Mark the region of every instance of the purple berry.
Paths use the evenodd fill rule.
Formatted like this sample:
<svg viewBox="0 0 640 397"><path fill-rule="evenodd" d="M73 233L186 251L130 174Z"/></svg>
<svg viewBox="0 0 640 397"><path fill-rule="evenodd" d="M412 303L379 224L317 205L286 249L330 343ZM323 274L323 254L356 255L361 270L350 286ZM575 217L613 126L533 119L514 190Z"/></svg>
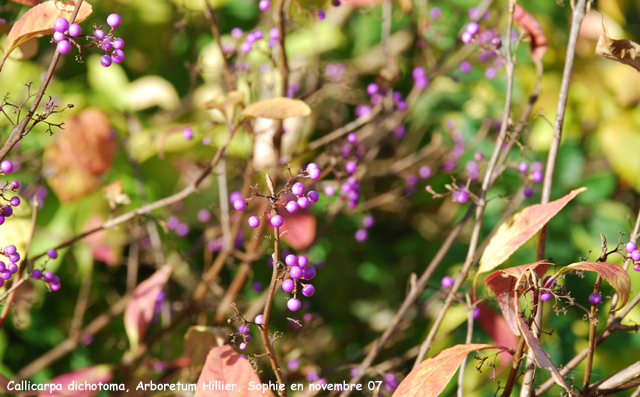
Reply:
<svg viewBox="0 0 640 397"><path fill-rule="evenodd" d="M42 271L39 269L34 269L32 273L31 277L36 280L40 279L42 276Z"/></svg>
<svg viewBox="0 0 640 397"><path fill-rule="evenodd" d="M529 164L526 162L524 161L519 164L518 169L520 173L525 174L529 169Z"/></svg>
<svg viewBox="0 0 640 397"><path fill-rule="evenodd" d="M19 182L18 182L14 180L14 181L11 182L9 187L11 190L15 190L19 188L20 185Z"/></svg>
<svg viewBox="0 0 640 397"><path fill-rule="evenodd" d="M494 79L496 77L497 73L497 72L496 68L492 67L488 67L485 71L485 77L490 80Z"/></svg>
<svg viewBox="0 0 640 397"><path fill-rule="evenodd" d="M297 263L300 268L305 268L308 264L308 258L304 255L300 255L297 259Z"/></svg>
<svg viewBox="0 0 640 397"><path fill-rule="evenodd" d="M278 228L282 226L284 222L284 221L283 217L279 215L276 215L271 218L270 222L272 226Z"/></svg>
<svg viewBox="0 0 640 397"><path fill-rule="evenodd" d="M299 279L301 278L303 273L301 268L297 266L292 266L289 271L290 277L295 280L295 279Z"/></svg>
<svg viewBox="0 0 640 397"><path fill-rule="evenodd" d="M260 222L259 218L255 216L251 216L248 220L248 223L250 227L255 228L259 226Z"/></svg>
<svg viewBox="0 0 640 397"><path fill-rule="evenodd" d="M366 229L358 229L355 234L355 237L356 241L360 242L364 242L368 237L368 233Z"/></svg>
<svg viewBox="0 0 640 397"><path fill-rule="evenodd" d="M379 88L378 84L374 83L370 83L367 87L367 89L366 90L369 95L373 95L379 92Z"/></svg>
<svg viewBox="0 0 640 397"><path fill-rule="evenodd" d="M64 33L69 27L69 23L67 19L60 17L55 20L53 26L55 31L57 32Z"/></svg>
<svg viewBox="0 0 640 397"><path fill-rule="evenodd" d="M243 35L244 31L240 28L236 27L231 30L231 36L236 39L240 39Z"/></svg>
<svg viewBox="0 0 640 397"><path fill-rule="evenodd" d="M275 28L270 29L269 34L270 39L273 40L278 40L279 38L279 31L277 27L273 27Z"/></svg>
<svg viewBox="0 0 640 397"><path fill-rule="evenodd" d="M247 348L247 344L246 342L242 342L238 345L238 349L241 350L245 350Z"/></svg>
<svg viewBox="0 0 640 397"><path fill-rule="evenodd" d="M309 176L312 180L316 180L320 178L321 174L321 170L317 168L313 168L315 169L310 169L308 172Z"/></svg>
<svg viewBox="0 0 640 397"><path fill-rule="evenodd" d="M539 170L536 170L531 173L531 178L533 181L534 182L540 182L542 181L544 176L543 172Z"/></svg>
<svg viewBox="0 0 640 397"><path fill-rule="evenodd" d="M307 266L302 269L302 278L306 280L310 280L314 278L316 276L316 272L315 268L311 267L312 266Z"/></svg>
<svg viewBox="0 0 640 397"><path fill-rule="evenodd" d="M316 191L312 191L314 190L307 192L307 197L310 203L316 203L319 199L319 193Z"/></svg>
<svg viewBox="0 0 640 397"><path fill-rule="evenodd" d="M396 127L394 130L394 137L399 140L403 139L406 134L406 127L401 125L401 126Z"/></svg>
<svg viewBox="0 0 640 397"><path fill-rule="evenodd" d="M118 64L123 62L125 59L125 54L122 50L116 49L118 50L113 51L111 56L113 61L113 62L118 63Z"/></svg>
<svg viewBox="0 0 640 397"><path fill-rule="evenodd" d="M11 262L16 263L20 260L20 254L16 252L16 253L9 255L9 257L8 257Z"/></svg>
<svg viewBox="0 0 640 397"><path fill-rule="evenodd" d="M463 61L460 65L459 68L461 72L466 74L470 72L472 70L472 66L471 62L467 61Z"/></svg>
<svg viewBox="0 0 640 397"><path fill-rule="evenodd" d="M0 215L0 225L4 224L5 220L5 217Z"/></svg>
<svg viewBox="0 0 640 397"><path fill-rule="evenodd" d="M640 261L640 250L635 249L631 254L631 258L634 260L632 261Z"/></svg>
<svg viewBox="0 0 640 397"><path fill-rule="evenodd" d="M362 223L363 227L367 228L371 228L374 225L375 221L374 217L371 215L367 215L362 219Z"/></svg>
<svg viewBox="0 0 640 397"><path fill-rule="evenodd" d="M0 208L0 211L4 217L10 217L13 213L13 208L9 206L4 206Z"/></svg>
<svg viewBox="0 0 640 397"><path fill-rule="evenodd" d="M237 191L235 191L230 194L229 199L231 203L235 203L238 200L242 200L243 198L241 192Z"/></svg>
<svg viewBox="0 0 640 397"><path fill-rule="evenodd" d="M350 143L355 144L357 141L357 135L354 133L349 133L347 136L347 141Z"/></svg>
<svg viewBox="0 0 640 397"><path fill-rule="evenodd" d="M306 284L302 289L302 294L307 297L311 297L315 293L315 289L313 285L309 284Z"/></svg>
<svg viewBox="0 0 640 397"><path fill-rule="evenodd" d="M243 199L239 199L235 201L234 201L233 205L236 210L241 211L245 209L246 207L246 203Z"/></svg>
<svg viewBox="0 0 640 397"><path fill-rule="evenodd" d="M444 288L451 288L454 284L454 279L450 276L446 276L442 278L441 282L441 286Z"/></svg>
<svg viewBox="0 0 640 397"><path fill-rule="evenodd" d="M16 253L17 252L17 248L13 245L9 245L5 247L3 251L5 254L6 255L11 255Z"/></svg>
<svg viewBox="0 0 640 397"><path fill-rule="evenodd" d="M58 253L56 249L51 249L47 251L47 255L52 259L57 259L58 257Z"/></svg>
<svg viewBox="0 0 640 397"><path fill-rule="evenodd" d="M247 335L249 334L249 327L245 324L241 324L238 328L238 332L242 334Z"/></svg>
<svg viewBox="0 0 640 397"><path fill-rule="evenodd" d="M8 263L10 264L6 265L6 269L13 274L17 273L18 269L19 269L17 265L14 263Z"/></svg>
<svg viewBox="0 0 640 397"><path fill-rule="evenodd" d="M57 42L58 42L62 41L66 39L66 35L64 33L60 32L54 32L53 37L53 39Z"/></svg>
<svg viewBox="0 0 640 397"><path fill-rule="evenodd" d="M466 203L468 201L469 195L466 191L460 191L457 196L457 198L455 201L462 204Z"/></svg>
<svg viewBox="0 0 640 397"><path fill-rule="evenodd" d="M467 31L466 31L461 35L461 39L464 44L469 44L471 43L473 39L473 35Z"/></svg>
<svg viewBox="0 0 640 397"><path fill-rule="evenodd" d="M259 325L261 325L263 322L264 317L263 314L260 314L255 317L254 322Z"/></svg>
<svg viewBox="0 0 640 397"><path fill-rule="evenodd" d="M539 299L542 301L547 301L551 299L552 295L550 292L542 292L540 295Z"/></svg>
<svg viewBox="0 0 640 397"><path fill-rule="evenodd" d="M52 272L50 271L45 271L43 274L43 280L46 282L50 282L52 281L54 276Z"/></svg>
<svg viewBox="0 0 640 397"><path fill-rule="evenodd" d="M197 215L198 220L202 223L208 223L211 218L211 213L209 210L205 209L200 209Z"/></svg>
<svg viewBox="0 0 640 397"><path fill-rule="evenodd" d="M184 138L188 140L192 140L194 136L193 130L190 128L188 127L183 130L183 134Z"/></svg>
<svg viewBox="0 0 640 397"><path fill-rule="evenodd" d="M474 35L478 33L480 28L479 24L476 22L470 22L466 27L466 31L472 35Z"/></svg>
<svg viewBox="0 0 640 397"><path fill-rule="evenodd" d="M525 187L524 192L524 196L527 197L531 197L533 194L533 189L530 187Z"/></svg>
<svg viewBox="0 0 640 397"><path fill-rule="evenodd" d="M112 63L113 62L111 56L107 55L103 55L100 59L100 62L103 67L109 67Z"/></svg>
<svg viewBox="0 0 640 397"><path fill-rule="evenodd" d="M121 49L124 48L125 44L125 41L121 38L116 38L113 42L113 48L117 49Z"/></svg>
<svg viewBox="0 0 640 397"><path fill-rule="evenodd" d="M295 255L291 254L290 254L285 257L285 263L289 266L294 266L298 264L298 259Z"/></svg>
<svg viewBox="0 0 640 397"><path fill-rule="evenodd" d="M473 318L476 319L480 316L480 312L481 312L479 307L476 307L474 310L473 314Z"/></svg>
<svg viewBox="0 0 640 397"><path fill-rule="evenodd" d="M102 41L106 36L106 34L103 30L99 29L97 29L96 31L95 29L93 36L94 34L95 39Z"/></svg>
<svg viewBox="0 0 640 397"><path fill-rule="evenodd" d="M171 230L173 230L178 226L180 222L178 218L176 216L172 216L168 218L167 223L167 228Z"/></svg>
<svg viewBox="0 0 640 397"><path fill-rule="evenodd" d="M324 20L326 16L325 12L323 10L319 10L321 11L318 11L317 16L319 20Z"/></svg>
<svg viewBox="0 0 640 397"><path fill-rule="evenodd" d="M637 245L635 242L629 241L631 242L626 243L625 248L625 250L629 253L633 252L633 251L637 250Z"/></svg>
<svg viewBox="0 0 640 397"><path fill-rule="evenodd" d="M436 6L434 6L430 11L430 17L435 20L436 19L437 19L442 15L442 11L440 7Z"/></svg>
<svg viewBox="0 0 640 397"><path fill-rule="evenodd" d="M13 169L13 163L9 160L5 160L0 163L0 169L5 173L10 173Z"/></svg>
<svg viewBox="0 0 640 397"><path fill-rule="evenodd" d="M121 23L121 18L118 14L114 13L112 14L110 14L107 18L107 23L109 26L114 28L119 26Z"/></svg>
<svg viewBox="0 0 640 397"><path fill-rule="evenodd" d="M336 192L336 191L335 187L331 185L328 185L324 187L324 193L328 196L333 196Z"/></svg>
<svg viewBox="0 0 640 397"><path fill-rule="evenodd" d="M180 237L184 237L187 235L188 235L190 229L188 225L184 223L180 223L176 228L175 230L176 234Z"/></svg>
<svg viewBox="0 0 640 397"><path fill-rule="evenodd" d="M287 279L282 282L282 287L283 291L288 292L292 292L295 288L295 281L291 279Z"/></svg>
<svg viewBox="0 0 640 397"><path fill-rule="evenodd" d="M290 298L287 303L287 307L292 311L296 311L300 309L301 305L301 303L298 299L294 298Z"/></svg>
<svg viewBox="0 0 640 397"><path fill-rule="evenodd" d="M501 37L495 37L491 39L491 45L498 49L502 47L502 42L500 38Z"/></svg>
<svg viewBox="0 0 640 397"><path fill-rule="evenodd" d="M285 206L285 207L289 213L293 213L297 211L299 208L299 206L297 202L293 200L290 200Z"/></svg>
<svg viewBox="0 0 640 397"><path fill-rule="evenodd" d="M57 47L56 47L58 52L61 54L65 55L69 53L71 50L71 45L69 41L65 40L58 42Z"/></svg>
<svg viewBox="0 0 640 397"><path fill-rule="evenodd" d="M596 305L600 303L602 299L602 297L600 293L596 293L596 294L593 293L589 295L589 300L592 305Z"/></svg>
<svg viewBox="0 0 640 397"><path fill-rule="evenodd" d="M297 183L294 183L291 189L292 193L298 196L300 196L305 193L304 192L305 188L304 184L300 182L295 182Z"/></svg>
<svg viewBox="0 0 640 397"><path fill-rule="evenodd" d="M80 25L76 23L74 23L69 26L68 31L70 37L78 37L82 33L82 29Z"/></svg>
<svg viewBox="0 0 640 397"><path fill-rule="evenodd" d="M264 12L264 11L268 10L271 4L269 0L260 0L258 6L259 4L259 9Z"/></svg>
<svg viewBox="0 0 640 397"><path fill-rule="evenodd" d="M307 208L309 205L310 204L308 198L306 197L300 197L297 201L298 206L301 208Z"/></svg>
<svg viewBox="0 0 640 397"><path fill-rule="evenodd" d="M0 273L5 271L7 269L5 263L1 261L0 262Z"/></svg>
<svg viewBox="0 0 640 397"><path fill-rule="evenodd" d="M12 273L10 271L6 270L0 273L0 278L2 278L4 280L8 280L12 277Z"/></svg>
<svg viewBox="0 0 640 397"><path fill-rule="evenodd" d="M357 163L353 161L350 161L346 163L345 169L348 173L352 174L356 171L357 167Z"/></svg>

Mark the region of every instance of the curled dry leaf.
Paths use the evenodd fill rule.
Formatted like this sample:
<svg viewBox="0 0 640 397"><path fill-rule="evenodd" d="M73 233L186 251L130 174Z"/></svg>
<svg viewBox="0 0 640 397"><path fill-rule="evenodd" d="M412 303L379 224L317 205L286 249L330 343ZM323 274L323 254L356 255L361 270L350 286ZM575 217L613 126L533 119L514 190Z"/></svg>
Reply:
<svg viewBox="0 0 640 397"><path fill-rule="evenodd" d="M534 360L539 367L549 370L554 381L568 392L570 396L575 396L551 359L547 352L543 350L538 340L533 334L521 312L518 312L518 325L521 330L526 343L533 355Z"/></svg>
<svg viewBox="0 0 640 397"><path fill-rule="evenodd" d="M164 265L150 277L138 285L134 290L132 300L126 308L124 315L124 323L126 332L129 339L132 351L136 350L140 340L144 335L148 325L151 321L153 317L156 300L158 295L168 280L172 270L171 265Z"/></svg>
<svg viewBox="0 0 640 397"><path fill-rule="evenodd" d="M436 397L442 392L458 369L464 359L469 353L485 349L498 349L504 351L509 351L507 347L484 344L470 344L466 345L458 345L444 350L435 356L424 361L412 371L408 375L397 388L392 397L420 397L425 396Z"/></svg>
<svg viewBox="0 0 640 397"><path fill-rule="evenodd" d="M614 311L620 310L628 301L630 293L631 283L629 274L620 266L616 264L603 262L579 262L564 267L555 275L552 277L557 278L564 273L571 270L583 270L596 272L600 275L615 289L619 296L619 300L616 308L611 309Z"/></svg>
<svg viewBox="0 0 640 397"><path fill-rule="evenodd" d="M516 3L514 10L513 17L528 33L531 39L530 51L532 59L536 64L540 62L546 51L548 43L546 37L538 20L530 14L522 7Z"/></svg>
<svg viewBox="0 0 640 397"><path fill-rule="evenodd" d="M532 270L534 270L540 279L546 272L548 267L548 262L543 261L533 263L496 271L487 277L485 282L495 295L504 317L511 331L516 335L520 334L517 322L517 316L520 310L519 298L523 291L527 289L528 283Z"/></svg>
<svg viewBox="0 0 640 397"><path fill-rule="evenodd" d="M480 265L478 270L478 274L492 270L504 262L512 254L535 234L572 199L578 194L586 190L584 187L579 189L574 190L562 198L546 204L538 204L528 207L516 214L508 221L501 225L497 233L491 240L484 252L480 260Z"/></svg>
<svg viewBox="0 0 640 397"><path fill-rule="evenodd" d="M56 19L60 17L70 19L76 3L75 1L60 2L56 1L48 1L37 5L26 12L19 20L15 22L7 37L4 56L0 65L0 71L9 54L16 48L27 41L33 38L54 33L53 24ZM92 6L85 0L81 6L75 21L77 23L84 21L92 12Z"/></svg>
<svg viewBox="0 0 640 397"><path fill-rule="evenodd" d="M598 56L608 59L617 61L630 66L640 71L640 45L628 39L613 40L608 34L604 16L602 16L602 32L597 44L595 52Z"/></svg>
<svg viewBox="0 0 640 397"><path fill-rule="evenodd" d="M240 114L241 118L253 118L260 117L280 120L292 117L303 116L308 116L312 113L310 107L304 102L300 100L281 97L259 101L246 107Z"/></svg>
<svg viewBox="0 0 640 397"><path fill-rule="evenodd" d="M62 390L55 390L42 392L37 395L40 397L48 396L67 397L92 397L100 393L100 389L92 390L70 390L69 387L74 381L84 385L85 382L91 385L97 385L101 383L105 384L110 382L113 376L113 369L108 365L96 365L57 376L50 381L50 384L60 384Z"/></svg>
<svg viewBox="0 0 640 397"><path fill-rule="evenodd" d="M249 390L250 381L257 385L262 383L248 360L242 357L229 345L220 347L216 347L211 350L208 355L202 372L197 382L196 397L275 397L273 393L269 390L256 390L255 386L253 390ZM204 385L218 386L208 388L208 390L204 390ZM229 385L229 390L221 390L225 385Z"/></svg>

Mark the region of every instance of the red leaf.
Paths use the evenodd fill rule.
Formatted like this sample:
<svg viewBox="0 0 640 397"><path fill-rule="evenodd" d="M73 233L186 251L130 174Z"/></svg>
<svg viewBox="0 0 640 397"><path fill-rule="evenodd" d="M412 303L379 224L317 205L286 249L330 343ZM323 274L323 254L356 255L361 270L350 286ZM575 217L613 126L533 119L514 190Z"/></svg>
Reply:
<svg viewBox="0 0 640 397"><path fill-rule="evenodd" d="M283 234L282 239L295 250L303 250L309 247L314 241L316 233L316 218L305 210L300 209L294 213L290 213L287 211L282 211L281 214L284 219L284 226L279 230L283 231L287 229L288 233Z"/></svg>
<svg viewBox="0 0 640 397"><path fill-rule="evenodd" d="M496 344L516 350L518 343L518 339L510 329L503 316L499 314L490 307L480 302L477 307L480 309L480 314L478 318L480 325ZM500 372L505 369L509 362L510 355L507 352L499 354L501 359L500 368L497 370Z"/></svg>
<svg viewBox="0 0 640 397"><path fill-rule="evenodd" d="M85 382L91 385L101 383L109 383L113 376L112 368L108 365L96 365L64 374L54 378L48 383L53 384L60 384L62 390L55 390L42 392L37 395L40 397L50 396L69 397L91 397L100 393L100 389L94 390L70 390L69 387L75 381L84 387Z"/></svg>
<svg viewBox="0 0 640 397"><path fill-rule="evenodd" d="M539 367L544 368L550 371L552 377L557 384L564 388L571 396L575 395L569 387L546 351L543 350L538 340L533 334L521 312L518 312L518 325L529 348L533 355L534 360Z"/></svg>
<svg viewBox="0 0 640 397"><path fill-rule="evenodd" d="M578 194L586 190L584 187L579 189L574 190L562 198L546 204L537 204L528 207L514 215L510 220L501 225L496 234L491 240L484 252L480 260L480 264L478 274L489 271L498 266L534 235L571 200Z"/></svg>
<svg viewBox="0 0 640 397"><path fill-rule="evenodd" d="M211 350L208 355L202 372L198 380L195 397L275 397L273 392L269 390L256 390L258 386L262 386L262 383L247 359L241 357L229 344L221 347L216 347ZM249 390L250 382L254 385L253 390ZM224 389L228 384L229 390ZM209 386L206 391L205 386Z"/></svg>
<svg viewBox="0 0 640 397"><path fill-rule="evenodd" d="M534 269L539 278L545 274L549 262L543 261L533 263L510 268L496 271L487 277L485 281L486 285L493 291L497 298L498 303L508 326L515 335L519 335L517 320L517 314L520 310L519 301L520 293L517 289L518 284L523 279L528 279L531 270Z"/></svg>
<svg viewBox="0 0 640 397"><path fill-rule="evenodd" d="M153 317L156 298L168 280L172 270L171 265L164 265L150 277L138 285L134 290L132 300L126 308L124 315L124 321L125 329L131 345L132 350L136 350L140 340L144 335L148 325Z"/></svg>
<svg viewBox="0 0 640 397"><path fill-rule="evenodd" d="M547 40L540 24L535 17L534 17L526 11L520 5L516 4L514 10L514 19L528 32L531 39L531 46L530 50L532 59L536 63L540 62L547 48Z"/></svg>
<svg viewBox="0 0 640 397"><path fill-rule="evenodd" d="M60 2L56 1L47 1L29 9L19 20L15 22L7 37L4 56L0 65L0 70L9 54L16 48L25 42L33 38L43 35L49 35L54 33L53 24L56 19L60 17L70 19L76 3L75 1ZM84 1L75 20L76 23L83 21L92 13L92 7L88 2Z"/></svg>
<svg viewBox="0 0 640 397"><path fill-rule="evenodd" d="M507 347L484 344L470 344L466 345L457 345L451 348L444 350L435 356L424 361L417 367L411 371L394 392L393 397L420 397L424 396L435 397L439 395L447 385L455 373L465 357L472 352L485 349L499 349L503 351L507 351Z"/></svg>
<svg viewBox="0 0 640 397"><path fill-rule="evenodd" d="M584 270L597 272L599 274L615 289L619 296L619 300L616 308L611 310L616 311L625 306L629 298L631 283L629 274L620 266L615 264L602 262L582 262L569 265L561 269L554 277L555 278L568 271L573 270Z"/></svg>

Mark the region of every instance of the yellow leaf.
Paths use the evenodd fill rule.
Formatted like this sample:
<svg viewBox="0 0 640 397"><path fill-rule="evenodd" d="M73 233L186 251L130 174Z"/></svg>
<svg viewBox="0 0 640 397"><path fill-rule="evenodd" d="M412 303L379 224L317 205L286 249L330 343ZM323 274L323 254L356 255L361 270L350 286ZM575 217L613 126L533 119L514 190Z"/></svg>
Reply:
<svg viewBox="0 0 640 397"><path fill-rule="evenodd" d="M304 102L300 100L281 97L260 101L246 107L241 113L241 118L251 118L260 117L280 120L292 117L301 116L306 116L310 115L311 111L310 107Z"/></svg>
<svg viewBox="0 0 640 397"><path fill-rule="evenodd" d="M5 223L0 228L0 246L15 245L20 256L24 258L26 254L26 245L31 235L32 229L31 217L32 211L27 200L21 197L21 204L14 208L13 216L5 218ZM13 196L7 193L7 197L13 197Z"/></svg>

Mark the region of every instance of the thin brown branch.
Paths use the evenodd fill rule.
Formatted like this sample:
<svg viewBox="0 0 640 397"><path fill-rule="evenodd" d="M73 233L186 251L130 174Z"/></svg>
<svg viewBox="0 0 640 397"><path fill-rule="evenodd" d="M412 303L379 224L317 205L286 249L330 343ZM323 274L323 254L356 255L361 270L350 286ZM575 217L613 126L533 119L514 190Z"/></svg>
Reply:
<svg viewBox="0 0 640 397"><path fill-rule="evenodd" d="M231 91L236 89L236 80L234 76L229 67L228 61L225 53L222 48L222 43L219 28L216 17L215 10L211 6L208 0L203 0L205 4L205 15L210 25L212 33L217 43L221 53L223 61L223 75Z"/></svg>

